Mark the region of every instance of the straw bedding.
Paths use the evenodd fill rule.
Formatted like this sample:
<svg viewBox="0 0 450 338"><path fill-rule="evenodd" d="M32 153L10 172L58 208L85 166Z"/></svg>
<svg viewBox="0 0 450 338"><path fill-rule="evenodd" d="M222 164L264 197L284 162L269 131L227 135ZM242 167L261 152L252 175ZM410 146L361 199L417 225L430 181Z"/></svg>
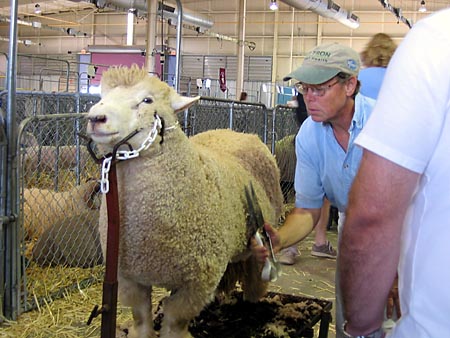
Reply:
<svg viewBox="0 0 450 338"><path fill-rule="evenodd" d="M5 319L0 328L0 337L23 338L51 338L100 337L101 317L96 317L88 327L86 323L95 305L101 305L102 296L103 266L98 266L92 269L70 268L66 267L42 268L32 264L27 270L30 281L28 287L30 306L35 306L36 310L28 311L20 315L17 321L9 321ZM129 308L122 307L119 302L117 310L117 323L125 325L133 319ZM163 289L154 288L155 302L159 302L168 293ZM72 285L72 290L62 290L68 285ZM63 298L55 299L60 294Z"/></svg>
<svg viewBox="0 0 450 338"><path fill-rule="evenodd" d="M30 294L29 299L35 300L36 309L21 314L17 322L5 321L0 327L0 337L29 338L53 338L100 337L101 323L101 317L94 318L89 327L86 323L94 306L101 304L102 294L103 266L98 266L92 269L70 268L64 267L48 268L44 269L32 264L28 269L29 273L33 277L28 286ZM191 325L190 330L197 338L207 338L294 337L298 337L299 330L311 318L318 315L328 301L279 294L272 292L267 298L256 304L242 302L242 293L236 292L230 298L223 300L220 304L215 302L202 312ZM116 334L116 338L126 338L126 329L131 325L132 319L131 310L118 303L117 312L117 323L119 327ZM170 294L166 290L159 288L154 288L154 309L160 308L162 299ZM157 329L161 319L162 313L156 313L155 324ZM73 284L72 290L59 291L64 287ZM54 299L59 292L63 295L61 299ZM38 301L37 294L46 295Z"/></svg>

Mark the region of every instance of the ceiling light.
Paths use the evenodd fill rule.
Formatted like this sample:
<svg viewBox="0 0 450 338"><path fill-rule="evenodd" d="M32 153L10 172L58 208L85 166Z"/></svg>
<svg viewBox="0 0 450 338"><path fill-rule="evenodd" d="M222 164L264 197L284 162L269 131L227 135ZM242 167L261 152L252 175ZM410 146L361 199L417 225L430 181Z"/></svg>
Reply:
<svg viewBox="0 0 450 338"><path fill-rule="evenodd" d="M277 10L278 10L278 5L276 1L271 1L269 7L270 9L274 11Z"/></svg>
<svg viewBox="0 0 450 338"><path fill-rule="evenodd" d="M127 22L127 34L126 45L133 45L134 31L134 17L136 13L136 9L132 8L131 7L128 11Z"/></svg>
<svg viewBox="0 0 450 338"><path fill-rule="evenodd" d="M422 13L427 11L426 5L424 0L422 0L420 4L420 6L418 10L419 12L423 12Z"/></svg>
<svg viewBox="0 0 450 338"><path fill-rule="evenodd" d="M41 6L38 4L35 5L34 13L37 14L41 14L42 10L41 11Z"/></svg>

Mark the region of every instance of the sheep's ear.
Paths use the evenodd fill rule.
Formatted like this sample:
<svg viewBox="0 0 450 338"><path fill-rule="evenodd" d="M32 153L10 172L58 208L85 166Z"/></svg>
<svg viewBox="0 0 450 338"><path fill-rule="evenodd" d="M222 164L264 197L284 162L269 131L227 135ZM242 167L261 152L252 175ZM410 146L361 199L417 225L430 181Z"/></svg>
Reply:
<svg viewBox="0 0 450 338"><path fill-rule="evenodd" d="M195 104L200 98L200 96L192 97L187 97L181 96L176 93L171 97L171 105L174 111L177 112L182 111L189 108L191 106Z"/></svg>

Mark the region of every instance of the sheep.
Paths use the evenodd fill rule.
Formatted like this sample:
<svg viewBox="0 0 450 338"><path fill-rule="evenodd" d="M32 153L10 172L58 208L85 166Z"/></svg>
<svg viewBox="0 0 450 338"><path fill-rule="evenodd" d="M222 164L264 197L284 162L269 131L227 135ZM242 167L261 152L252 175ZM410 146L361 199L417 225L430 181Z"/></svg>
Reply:
<svg viewBox="0 0 450 338"><path fill-rule="evenodd" d="M54 172L58 168L59 170L64 169L74 169L79 162L80 168L84 168L89 160L90 156L86 148L67 145L55 146L44 146L40 145L32 133L25 132L22 136L20 142L23 156L22 161L25 171L30 173L38 171ZM78 160L77 156L78 151L79 153Z"/></svg>
<svg viewBox="0 0 450 338"><path fill-rule="evenodd" d="M36 242L32 249L33 260L38 264L42 266L51 266L60 265L86 268L101 264L103 260L98 231L99 210L95 209L93 210L85 210L53 223L52 221L52 226L46 229Z"/></svg>
<svg viewBox="0 0 450 338"><path fill-rule="evenodd" d="M295 144L295 134L291 134L286 136L280 140L275 143L275 156L280 172L280 183L284 198L284 203L289 203L293 198L295 193L294 188L294 180L296 163Z"/></svg>
<svg viewBox="0 0 450 338"><path fill-rule="evenodd" d="M24 201L23 214L23 220L24 238L27 240L37 239L53 224L61 222L66 218L72 215L77 214L83 211L95 208L95 197L98 193L99 189L98 181L90 180L89 181L73 188L67 191L57 192L53 190L34 188L24 189L23 197Z"/></svg>
<svg viewBox="0 0 450 338"><path fill-rule="evenodd" d="M72 169L76 167L78 162L81 168L85 168L90 156L85 148L80 148L79 160L77 160L77 148L74 146L42 146L38 147L28 148L24 158L24 164L26 172L34 172L40 170L51 172L55 171L56 167L60 170L63 169Z"/></svg>
<svg viewBox="0 0 450 338"><path fill-rule="evenodd" d="M248 250L249 237L248 233L249 221L244 189L252 182L265 219L273 224L277 223L282 207L282 198L276 161L266 145L255 135L243 134L227 130L206 131L189 139L177 124L176 113L186 109L200 98L181 97L166 84L136 66L112 68L103 74L101 82L102 98L88 113L87 133L93 141L99 153L106 154L131 133L139 132L129 139L125 148L119 148L123 157L130 148L139 151L139 156L116 162L120 217L120 237L118 271L119 299L123 305L132 307L134 322L127 336L133 338L156 337L153 327L151 297L152 285L171 290L171 295L162 302L164 316L160 333L161 338L189 338L188 324L218 293L230 291L240 279L246 300L255 302L265 294L268 284L261 280L261 268ZM100 212L99 229L102 247L105 255L107 226L106 198L103 194ZM162 126L154 137L151 131L161 118Z"/></svg>

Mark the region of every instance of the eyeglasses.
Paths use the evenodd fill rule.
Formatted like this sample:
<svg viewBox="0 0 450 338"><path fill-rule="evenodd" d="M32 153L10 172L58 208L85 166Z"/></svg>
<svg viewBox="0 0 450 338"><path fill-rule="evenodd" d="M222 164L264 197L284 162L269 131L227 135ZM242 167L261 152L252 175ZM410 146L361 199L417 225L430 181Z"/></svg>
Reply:
<svg viewBox="0 0 450 338"><path fill-rule="evenodd" d="M308 90L310 90L313 96L317 96L319 97L324 96L327 91L328 90L332 87L338 83L342 83L338 79L336 82L323 86L309 86L304 84L300 82L295 84L295 89L296 87L297 91L303 95L307 94Z"/></svg>

